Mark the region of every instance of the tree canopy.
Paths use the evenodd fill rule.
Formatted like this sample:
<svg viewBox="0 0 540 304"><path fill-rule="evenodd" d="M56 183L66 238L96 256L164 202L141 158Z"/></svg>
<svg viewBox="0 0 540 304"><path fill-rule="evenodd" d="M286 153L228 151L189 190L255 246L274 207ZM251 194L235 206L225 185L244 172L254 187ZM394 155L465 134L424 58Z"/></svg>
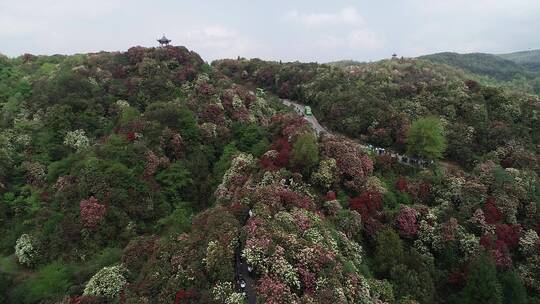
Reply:
<svg viewBox="0 0 540 304"><path fill-rule="evenodd" d="M425 117L427 118L422 118L413 122L407 134L406 142L407 144L407 153L412 156L416 156L429 159L434 159L441 158L446 147L446 141L444 135L444 130L440 119L433 117Z"/></svg>

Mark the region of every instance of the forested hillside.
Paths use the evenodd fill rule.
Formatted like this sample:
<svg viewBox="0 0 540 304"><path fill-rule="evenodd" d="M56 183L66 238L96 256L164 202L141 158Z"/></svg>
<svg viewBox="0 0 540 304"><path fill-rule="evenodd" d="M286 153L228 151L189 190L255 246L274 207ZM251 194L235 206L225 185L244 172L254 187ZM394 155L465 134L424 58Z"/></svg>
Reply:
<svg viewBox="0 0 540 304"><path fill-rule="evenodd" d="M525 67L531 71L540 72L540 50L531 50L529 51L524 51L497 55L500 57L512 61Z"/></svg>
<svg viewBox="0 0 540 304"><path fill-rule="evenodd" d="M538 161L540 102L537 96L511 91L470 80L464 72L422 60L390 60L347 67L314 64L265 62L260 60L221 60L209 65L187 48L169 46L157 48L134 47L125 52L53 56L0 57L0 302L11 303L495 303L540 303L540 190ZM332 133L317 135L307 120L282 104L278 97L292 99L312 106L314 114ZM388 155L376 155L359 142L390 148L405 154L435 161L428 167L403 165Z"/></svg>
<svg viewBox="0 0 540 304"><path fill-rule="evenodd" d="M369 64L361 64L343 68L326 65L294 63L284 64L254 60L233 61L229 60L218 61L214 64L226 74L240 81L244 79L275 92L281 97L294 99L313 106L318 118L332 129L371 144L393 148L399 151L405 151L406 135L412 123L420 118L432 115L440 117L445 128L448 145L444 156L470 169L479 163L494 156L508 158L511 167L521 167L537 170L536 161L540 136L538 130L540 103L538 97L481 83L471 79L461 71L427 61L414 59L392 59ZM532 160L532 164L524 159Z"/></svg>
<svg viewBox="0 0 540 304"><path fill-rule="evenodd" d="M498 56L490 54L480 53L462 54L447 52L421 56L419 58L460 68L476 74L485 75L492 77L498 80L507 81L514 79L516 77L527 74L527 69L511 60L502 58Z"/></svg>
<svg viewBox="0 0 540 304"><path fill-rule="evenodd" d="M537 51L529 51L527 52L520 52L501 55L497 55L482 53L461 54L448 52L421 56L419 58L431 61L435 63L444 64L472 73L483 82L488 82L496 86L503 86L509 89L525 92L528 92L540 95L540 58Z"/></svg>

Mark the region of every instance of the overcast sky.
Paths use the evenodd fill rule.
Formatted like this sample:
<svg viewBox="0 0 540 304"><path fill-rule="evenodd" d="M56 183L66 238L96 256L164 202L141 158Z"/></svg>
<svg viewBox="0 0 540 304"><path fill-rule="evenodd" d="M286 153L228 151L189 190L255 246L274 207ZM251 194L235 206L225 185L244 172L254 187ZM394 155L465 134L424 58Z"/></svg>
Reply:
<svg viewBox="0 0 540 304"><path fill-rule="evenodd" d="M240 56L252 58L310 61L323 62L342 59L366 61L387 58L394 52L401 56L414 56L443 51L500 53L540 48L540 0L360 0L354 1L328 0L217 0L213 1L171 0L0 0L0 52L9 56L17 56L24 53L41 54L68 54L86 52L125 50L134 45L155 46L156 40L164 33L177 45L182 45L197 52L206 60Z"/></svg>

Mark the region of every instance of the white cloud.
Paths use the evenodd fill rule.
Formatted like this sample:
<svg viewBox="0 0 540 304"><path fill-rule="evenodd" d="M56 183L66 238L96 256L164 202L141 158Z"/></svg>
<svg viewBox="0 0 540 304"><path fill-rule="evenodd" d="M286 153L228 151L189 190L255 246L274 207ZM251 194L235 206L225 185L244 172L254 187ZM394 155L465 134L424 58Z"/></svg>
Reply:
<svg viewBox="0 0 540 304"><path fill-rule="evenodd" d="M363 19L360 15L355 7L347 7L335 13L308 13L300 12L296 10L289 11L286 15L286 19L300 23L309 26L317 26L337 24L359 24L363 22Z"/></svg>
<svg viewBox="0 0 540 304"><path fill-rule="evenodd" d="M461 0L432 0L428 1L424 0L411 0L411 1L417 11L429 14L454 14L458 13L462 15L483 15L498 14L504 16L518 16L527 15L532 10L538 9L540 3L536 0Z"/></svg>
<svg viewBox="0 0 540 304"><path fill-rule="evenodd" d="M364 29L359 29L351 32L347 37L347 42L350 48L355 49L364 49L375 50L380 49L384 46L384 42L382 38L378 35L370 30Z"/></svg>
<svg viewBox="0 0 540 304"><path fill-rule="evenodd" d="M363 50L373 51L374 50L379 50L383 48L385 44L383 38L374 32L368 29L356 29L345 35L324 35L315 41L315 46L328 49L334 49Z"/></svg>
<svg viewBox="0 0 540 304"><path fill-rule="evenodd" d="M211 25L209 26L205 26L185 32L178 40L184 44L195 50L205 57L211 60L220 58L241 56L254 55L256 50L260 49L260 44L252 39L244 36L236 31L226 27L218 25Z"/></svg>

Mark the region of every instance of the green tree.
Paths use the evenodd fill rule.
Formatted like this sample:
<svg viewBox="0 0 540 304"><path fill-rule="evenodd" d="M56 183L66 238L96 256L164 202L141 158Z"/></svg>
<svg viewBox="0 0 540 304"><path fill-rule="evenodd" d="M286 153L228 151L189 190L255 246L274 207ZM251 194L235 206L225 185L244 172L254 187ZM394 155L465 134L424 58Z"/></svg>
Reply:
<svg viewBox="0 0 540 304"><path fill-rule="evenodd" d="M314 134L310 133L305 133L298 138L293 145L291 161L293 166L302 168L309 169L313 167L318 164L319 160L319 153L317 143L317 139Z"/></svg>
<svg viewBox="0 0 540 304"><path fill-rule="evenodd" d="M235 139L237 139L237 148L242 151L246 152L250 152L256 156L260 156L267 150L269 143L267 137L267 133L264 128L257 124L253 123L247 124L243 124L237 123L233 125L233 130Z"/></svg>
<svg viewBox="0 0 540 304"><path fill-rule="evenodd" d="M469 304L483 303L502 304L502 299L501 286L497 278L496 266L490 256L485 253L477 258L472 264L461 297L462 303Z"/></svg>
<svg viewBox="0 0 540 304"><path fill-rule="evenodd" d="M503 298L503 304L527 304L527 295L526 290L521 280L517 274L513 271L506 271L500 275L499 280L502 286Z"/></svg>
<svg viewBox="0 0 540 304"><path fill-rule="evenodd" d="M174 205L181 204L179 203L183 202L187 195L187 191L193 186L193 181L190 173L182 164L178 163L172 163L167 169L161 172L156 176L156 180L163 186L164 192L169 199L170 202Z"/></svg>
<svg viewBox="0 0 540 304"><path fill-rule="evenodd" d="M440 120L435 117L427 117L414 121L407 135L406 141L407 143L407 152L409 155L422 157L432 159L441 158L446 146L446 140L444 136L444 130Z"/></svg>
<svg viewBox="0 0 540 304"><path fill-rule="evenodd" d="M390 270L396 265L401 264L404 260L404 255L405 255L402 241L397 233L391 228L387 228L387 229L380 231L377 235L375 239L376 243L375 254L375 264L377 272L378 272L384 275L388 275Z"/></svg>
<svg viewBox="0 0 540 304"><path fill-rule="evenodd" d="M231 164L231 162L235 155L239 153L239 151L233 142L226 145L224 149L222 154L219 159L214 165L213 169L213 173L216 185L220 183L225 172L227 171Z"/></svg>
<svg viewBox="0 0 540 304"><path fill-rule="evenodd" d="M13 296L12 301L18 303L42 303L61 298L66 292L70 286L73 276L73 272L70 267L59 261L55 261L39 269L35 276L31 277L23 283L18 285L13 291Z"/></svg>

